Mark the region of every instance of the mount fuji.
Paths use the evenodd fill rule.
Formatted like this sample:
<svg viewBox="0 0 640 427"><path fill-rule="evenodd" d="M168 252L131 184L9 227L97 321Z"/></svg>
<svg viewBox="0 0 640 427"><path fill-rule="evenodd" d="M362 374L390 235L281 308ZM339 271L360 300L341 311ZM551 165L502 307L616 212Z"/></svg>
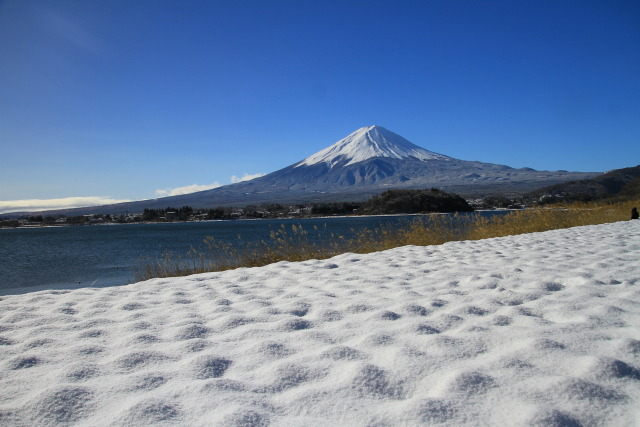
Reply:
<svg viewBox="0 0 640 427"><path fill-rule="evenodd" d="M74 213L116 213L141 211L145 208L164 208L168 206L189 206L201 208L269 203L301 203L331 201L361 201L389 189L406 188L437 188L471 197L493 194L519 194L545 186L573 180L591 178L601 174L592 172L540 171L529 168L516 169L504 165L462 160L429 151L382 127L377 125L361 128L332 145L292 165L258 178L195 193L149 200L89 208L73 209Z"/></svg>
<svg viewBox="0 0 640 427"><path fill-rule="evenodd" d="M361 128L327 148L316 153L297 163L254 180L210 190L201 194L232 196L228 191L240 192L245 195L264 200L260 195L270 194L269 201L273 198L284 201L359 200L392 188L421 188L434 187L468 196L478 196L497 193L506 194L516 194L546 185L551 182L557 183L600 175L595 172L539 171L529 168L517 169L504 165L462 160L427 150L380 126L375 125Z"/></svg>

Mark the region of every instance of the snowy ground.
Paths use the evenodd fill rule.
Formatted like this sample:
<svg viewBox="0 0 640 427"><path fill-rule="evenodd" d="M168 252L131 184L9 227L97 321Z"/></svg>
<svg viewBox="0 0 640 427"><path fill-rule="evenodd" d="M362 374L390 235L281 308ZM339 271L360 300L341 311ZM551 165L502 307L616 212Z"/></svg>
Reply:
<svg viewBox="0 0 640 427"><path fill-rule="evenodd" d="M430 247L405 247L368 255L347 254L324 261L288 263L173 279L157 279L121 287L40 292L0 297L0 425L197 425L414 425L418 424L543 426L640 425L640 220Z"/></svg>

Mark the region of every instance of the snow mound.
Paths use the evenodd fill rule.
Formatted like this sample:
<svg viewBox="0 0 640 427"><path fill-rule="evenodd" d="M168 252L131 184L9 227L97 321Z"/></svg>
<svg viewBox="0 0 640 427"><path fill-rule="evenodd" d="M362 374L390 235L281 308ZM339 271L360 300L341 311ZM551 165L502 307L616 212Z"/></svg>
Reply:
<svg viewBox="0 0 640 427"><path fill-rule="evenodd" d="M428 160L450 160L450 157L432 152L415 145L404 138L382 127L375 125L361 128L329 147L309 157L295 165L295 167L308 166L325 163L332 167L337 165L346 166L374 158L386 158L403 159L412 158L423 161Z"/></svg>
<svg viewBox="0 0 640 427"><path fill-rule="evenodd" d="M367 255L345 254L326 261L283 262L263 267L169 279L156 279L121 287L47 291L0 297L0 426L252 425L439 425L462 426L493 425L525 426L636 425L640 414L640 221L624 222L477 241L454 242L432 247L409 246Z"/></svg>

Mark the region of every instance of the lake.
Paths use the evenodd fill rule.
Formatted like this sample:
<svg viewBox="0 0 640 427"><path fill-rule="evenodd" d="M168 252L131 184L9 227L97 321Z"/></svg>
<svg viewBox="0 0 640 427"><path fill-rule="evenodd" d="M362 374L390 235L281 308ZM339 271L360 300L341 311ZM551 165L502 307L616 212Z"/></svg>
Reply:
<svg viewBox="0 0 640 427"><path fill-rule="evenodd" d="M72 288L91 286L101 287L126 284L133 282L133 267L143 259L157 259L167 252L184 255L192 248L204 248L204 238L210 236L219 241L228 242L238 247L268 239L271 231L279 229L283 224L288 228L294 225L300 225L315 239L327 238L331 233L349 238L360 229L401 224L413 220L416 216L374 216L370 217L343 217L267 220L241 220L197 222L51 227L0 229L0 294L13 294L45 289ZM504 213L505 211L466 213L462 217L481 215L489 216Z"/></svg>

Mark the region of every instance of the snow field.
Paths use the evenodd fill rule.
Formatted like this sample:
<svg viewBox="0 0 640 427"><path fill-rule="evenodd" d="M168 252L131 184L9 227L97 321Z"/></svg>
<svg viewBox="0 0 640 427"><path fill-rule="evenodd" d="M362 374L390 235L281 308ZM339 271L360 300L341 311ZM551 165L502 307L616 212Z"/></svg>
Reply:
<svg viewBox="0 0 640 427"><path fill-rule="evenodd" d="M0 297L0 424L10 426L59 425L237 425L388 425L633 426L640 416L640 220L475 241L451 242L440 246L400 248L366 255L346 254L322 261L283 262L263 267L148 281L120 287L48 291Z"/></svg>
<svg viewBox="0 0 640 427"><path fill-rule="evenodd" d="M379 126L375 126L363 127L332 145L299 162L296 167L304 165L311 166L316 164L325 163L332 167L339 163L344 162L346 166L354 164L374 158L393 158L397 159L410 158L415 158L423 161L435 159L442 160L450 160L450 157L432 152L415 145L402 137Z"/></svg>

